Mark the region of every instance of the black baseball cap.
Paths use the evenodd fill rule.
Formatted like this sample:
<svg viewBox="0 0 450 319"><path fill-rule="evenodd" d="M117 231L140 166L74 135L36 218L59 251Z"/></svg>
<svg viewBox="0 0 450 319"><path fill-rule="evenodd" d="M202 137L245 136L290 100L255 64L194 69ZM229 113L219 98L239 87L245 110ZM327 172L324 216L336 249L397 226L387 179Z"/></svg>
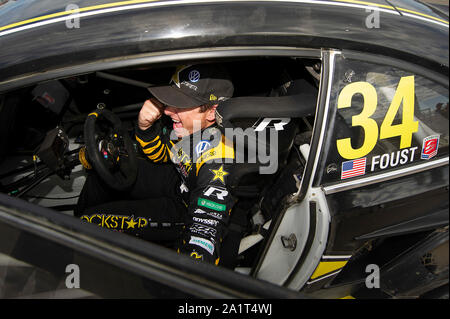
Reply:
<svg viewBox="0 0 450 319"><path fill-rule="evenodd" d="M169 85L165 86L157 86L148 88L152 95L164 104L170 106L180 108L191 108L207 104L214 105L231 98L233 94L234 88L229 75L225 68L221 65L217 64L203 64L199 65L190 65L178 66L170 81Z"/></svg>

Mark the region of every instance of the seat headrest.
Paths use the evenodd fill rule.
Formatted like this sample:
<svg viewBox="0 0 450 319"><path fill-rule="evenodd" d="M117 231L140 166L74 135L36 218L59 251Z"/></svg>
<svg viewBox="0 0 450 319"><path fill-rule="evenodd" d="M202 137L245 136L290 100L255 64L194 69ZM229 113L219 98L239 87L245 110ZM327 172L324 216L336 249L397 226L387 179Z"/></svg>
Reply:
<svg viewBox="0 0 450 319"><path fill-rule="evenodd" d="M267 179L274 178L277 171L284 166L290 152L297 129L296 119L315 115L317 96L317 88L303 80L300 86L301 90L294 95L269 97L238 97L229 99L220 103L216 110L216 121L220 129L226 133L226 129L232 129L231 137L235 146L236 159L245 159L234 167L234 172L229 177L229 185L233 191L240 196L253 196L260 193L261 189L260 184ZM276 142L272 143L272 134L276 134ZM276 159L273 158L272 154L276 154ZM254 128L248 132L247 128ZM241 127L243 130L234 130ZM265 155L260 158L260 154Z"/></svg>
<svg viewBox="0 0 450 319"><path fill-rule="evenodd" d="M229 99L219 104L216 110L216 121L220 127L232 127L230 120L234 119L267 117L280 118L300 118L314 115L316 106L317 96L317 89L311 85L304 87L304 91L295 95L271 97L238 97Z"/></svg>

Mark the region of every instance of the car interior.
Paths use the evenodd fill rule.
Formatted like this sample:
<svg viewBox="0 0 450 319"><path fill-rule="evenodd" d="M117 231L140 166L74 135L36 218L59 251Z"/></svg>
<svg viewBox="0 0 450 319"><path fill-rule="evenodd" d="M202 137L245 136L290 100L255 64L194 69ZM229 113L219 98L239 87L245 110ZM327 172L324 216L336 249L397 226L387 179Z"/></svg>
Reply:
<svg viewBox="0 0 450 319"><path fill-rule="evenodd" d="M86 177L86 170L81 164L80 150L84 147L87 140L85 125L87 115L96 110L109 110L119 118L125 133L133 140L132 149L138 158L145 158L134 138L134 125L143 102L152 97L146 87L157 85L167 85L178 63L172 63L144 65L96 72L53 80L5 93L0 96L0 192L72 216ZM299 147L310 143L314 121L321 66L320 60L289 57L251 57L220 60L230 72L235 87L234 96L220 105L217 111L220 128L253 128L264 119L268 119L265 130L274 130L271 119L289 119L279 132L277 147L278 165L274 173L261 175L260 168L267 164L247 157L247 162L239 165L237 172L230 184L231 190L238 199L231 222L238 231L235 237L231 236L223 245L233 245L236 254L230 263L223 266L248 274L263 249L265 236L271 229L271 223L285 207L286 199L298 191L306 160ZM182 64L193 64L199 61L182 61ZM247 142L245 148L246 152L252 144ZM105 123L99 122L100 131ZM200 63L218 62L214 60ZM267 143L268 150L273 146Z"/></svg>

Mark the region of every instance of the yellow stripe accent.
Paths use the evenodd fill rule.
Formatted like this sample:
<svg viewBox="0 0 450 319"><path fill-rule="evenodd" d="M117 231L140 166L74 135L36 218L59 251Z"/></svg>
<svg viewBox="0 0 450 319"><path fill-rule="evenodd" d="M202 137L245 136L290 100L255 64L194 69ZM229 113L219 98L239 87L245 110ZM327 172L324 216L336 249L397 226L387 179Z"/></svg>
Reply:
<svg viewBox="0 0 450 319"><path fill-rule="evenodd" d="M207 162L211 160L216 159L223 158L234 159L235 157L234 149L231 141L230 141L223 136L221 142L215 147L206 151L197 159L196 164L196 174L197 176L201 167Z"/></svg>
<svg viewBox="0 0 450 319"><path fill-rule="evenodd" d="M79 159L83 167L87 169L92 169L92 167L88 161L87 162L86 155L86 148L84 147L82 147L79 152Z"/></svg>
<svg viewBox="0 0 450 319"><path fill-rule="evenodd" d="M87 115L89 116L93 115L97 117L98 117L98 114L94 112L91 113Z"/></svg>
<svg viewBox="0 0 450 319"><path fill-rule="evenodd" d="M152 161L157 162L167 162L167 158L166 151L167 145L164 149L164 153L163 156Z"/></svg>
<svg viewBox="0 0 450 319"><path fill-rule="evenodd" d="M142 140L136 135L135 137L138 142L139 142L142 147L144 147L150 144L151 143L152 143L159 139L161 137L157 136L156 138L149 142L145 142Z"/></svg>
<svg viewBox="0 0 450 319"><path fill-rule="evenodd" d="M398 7L396 8L400 11L403 11L409 13L421 16L438 21L448 25L449 23L449 22L432 16L418 12L411 10L403 8L398 8Z"/></svg>
<svg viewBox="0 0 450 319"><path fill-rule="evenodd" d="M59 12L30 19L25 20L0 27L0 31L9 29L31 23L41 21L48 20L52 18L60 17L66 15L70 15L75 13L79 13L91 11L99 9L104 9L127 5L145 3L158 2L161 0L131 0L127 1L122 1L118 2L99 5L92 6L76 9ZM337 2L343 2L372 6L389 9L395 11L395 8L391 6L355 0L331 0ZM407 9L396 7L397 10L406 12L421 16L437 21L441 22L448 25L449 22L432 16L415 11Z"/></svg>
<svg viewBox="0 0 450 319"><path fill-rule="evenodd" d="M171 148L172 148L176 145L171 141L169 139L169 141L171 145L171 147L167 146L167 149L169 153L170 158L173 159L174 159L174 155L172 151L171 152Z"/></svg>
<svg viewBox="0 0 450 319"><path fill-rule="evenodd" d="M143 152L148 155L149 155L155 151L155 150L161 146L161 141L157 141L159 142L154 146L147 148L143 148Z"/></svg>
<svg viewBox="0 0 450 319"><path fill-rule="evenodd" d="M380 4L373 3L364 1L354 0L331 0L335 2L340 2L351 3L365 5L370 6L374 6L378 7L385 8L392 10L394 9L392 6Z"/></svg>
<svg viewBox="0 0 450 319"><path fill-rule="evenodd" d="M314 279L323 275L333 272L342 268L346 265L347 261L322 261L324 262L320 262L310 279Z"/></svg>
<svg viewBox="0 0 450 319"><path fill-rule="evenodd" d="M350 296L346 296L338 299L356 299L354 297L349 295Z"/></svg>
<svg viewBox="0 0 450 319"><path fill-rule="evenodd" d="M165 147L161 147L157 153L152 155L148 155L148 158L152 160L154 160L158 158L162 153L164 150L165 152Z"/></svg>
<svg viewBox="0 0 450 319"><path fill-rule="evenodd" d="M34 22L42 21L66 15L70 15L75 13L79 13L101 9L111 8L120 6L143 3L156 2L160 0L130 0L128 1L122 1L118 2L99 5L92 6L76 9L59 12L30 19L26 20L0 27L0 31L27 24Z"/></svg>

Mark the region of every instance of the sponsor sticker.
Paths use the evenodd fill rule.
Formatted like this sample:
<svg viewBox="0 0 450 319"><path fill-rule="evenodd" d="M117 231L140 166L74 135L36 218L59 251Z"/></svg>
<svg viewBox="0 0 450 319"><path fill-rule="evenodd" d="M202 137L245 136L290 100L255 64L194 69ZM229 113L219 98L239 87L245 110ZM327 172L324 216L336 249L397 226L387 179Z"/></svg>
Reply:
<svg viewBox="0 0 450 319"><path fill-rule="evenodd" d="M220 200L224 200L227 195L228 197L228 192L226 188L215 186L209 186L203 193L205 196L210 197L214 197Z"/></svg>
<svg viewBox="0 0 450 319"><path fill-rule="evenodd" d="M427 160L432 158L437 155L439 143L439 135L433 135L427 137L423 139L421 155L421 159L425 159Z"/></svg>
<svg viewBox="0 0 450 319"><path fill-rule="evenodd" d="M192 90L197 91L198 89L198 87L194 85L189 82L185 81L182 81L181 84L185 86L186 86Z"/></svg>
<svg viewBox="0 0 450 319"><path fill-rule="evenodd" d="M195 223L191 225L189 229L191 232L205 236L208 236L215 237L217 233L216 229L215 229L211 227L196 223Z"/></svg>
<svg viewBox="0 0 450 319"><path fill-rule="evenodd" d="M206 214L208 215L215 218L219 220L222 220L223 218L223 216L219 213L214 212L210 212Z"/></svg>
<svg viewBox="0 0 450 319"><path fill-rule="evenodd" d="M220 165L222 166L218 169L217 170L211 169L210 170L214 175L212 181L218 180L223 184L225 185L225 176L229 174L229 173L223 170L223 165Z"/></svg>
<svg viewBox="0 0 450 319"><path fill-rule="evenodd" d="M200 223L211 226L216 227L219 222L216 220L202 218L194 217L193 216L193 220Z"/></svg>
<svg viewBox="0 0 450 319"><path fill-rule="evenodd" d="M201 209L196 209L194 212L194 214L198 214L201 215L205 214L214 218L219 219L217 220L222 220L223 218L223 217L220 213L214 212L207 212Z"/></svg>
<svg viewBox="0 0 450 319"><path fill-rule="evenodd" d="M200 206L212 209L218 211L225 211L226 209L226 205L221 204L202 198L198 198L197 205Z"/></svg>
<svg viewBox="0 0 450 319"><path fill-rule="evenodd" d="M197 144L195 148L197 156L197 157L199 156L206 150L211 146L210 142L205 140L202 140Z"/></svg>
<svg viewBox="0 0 450 319"><path fill-rule="evenodd" d="M206 214L208 213L203 210L201 209L196 209L194 212L194 214Z"/></svg>
<svg viewBox="0 0 450 319"><path fill-rule="evenodd" d="M214 251L214 246L211 241L208 240L200 237L192 236L189 242L189 244L191 244L196 245L206 250L209 254L213 255Z"/></svg>
<svg viewBox="0 0 450 319"><path fill-rule="evenodd" d="M140 217L135 218L133 215L129 216L123 215L96 214L95 214L91 215L84 215L79 218L82 220L84 220L90 223L95 224L103 228L113 229L118 230L137 229L144 228L149 226L149 222L146 218Z"/></svg>
<svg viewBox="0 0 450 319"><path fill-rule="evenodd" d="M262 131L267 128L275 128L276 131L284 130L284 128L283 127L289 123L291 119L289 118L261 118L256 122L253 124L254 131Z"/></svg>

